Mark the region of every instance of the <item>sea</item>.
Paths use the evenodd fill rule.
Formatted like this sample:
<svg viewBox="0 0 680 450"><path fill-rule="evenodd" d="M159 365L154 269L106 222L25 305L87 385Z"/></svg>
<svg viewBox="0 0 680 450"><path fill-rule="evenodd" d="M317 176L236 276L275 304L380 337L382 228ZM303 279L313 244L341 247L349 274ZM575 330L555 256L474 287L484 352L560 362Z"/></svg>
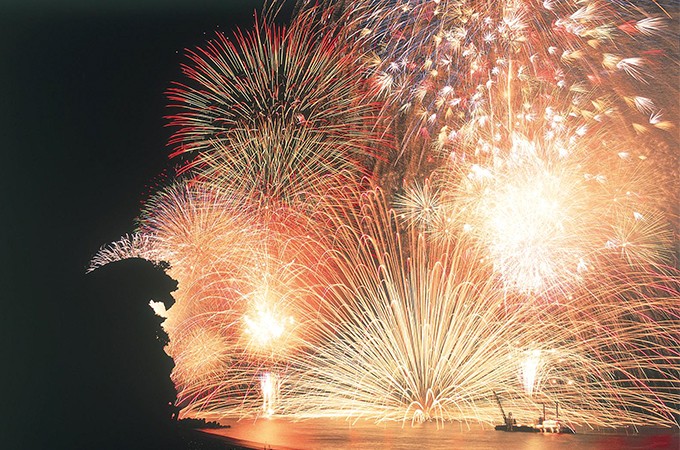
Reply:
<svg viewBox="0 0 680 450"><path fill-rule="evenodd" d="M680 450L680 432L679 428L650 430L620 430L608 433L587 429L572 434L512 433L496 431L491 427L453 423L438 424L432 423L412 424L376 424L372 422L360 422L352 423L342 420L321 419L293 422L277 419L261 419L256 421L248 420L222 422L231 427L210 431L249 444L254 448L286 450L298 449L303 450L374 450L378 449L393 450L421 449L432 450L601 450L634 449L638 450L661 449Z"/></svg>

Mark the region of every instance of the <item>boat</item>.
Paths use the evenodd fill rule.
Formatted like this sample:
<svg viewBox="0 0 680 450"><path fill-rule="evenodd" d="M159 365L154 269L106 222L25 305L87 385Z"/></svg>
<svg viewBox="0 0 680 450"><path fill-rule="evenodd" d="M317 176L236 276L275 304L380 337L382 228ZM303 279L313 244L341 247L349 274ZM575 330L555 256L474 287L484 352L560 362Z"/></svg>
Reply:
<svg viewBox="0 0 680 450"><path fill-rule="evenodd" d="M496 425L495 428L496 431L522 432L539 432L539 430L532 425L515 425L517 424L510 425L502 424L500 425Z"/></svg>
<svg viewBox="0 0 680 450"><path fill-rule="evenodd" d="M555 406L555 419L546 419L545 403L543 406L543 414L536 425L517 424L516 419L513 418L511 411L506 415L503 408L498 394L494 391L494 395L501 411L504 420L504 424L494 426L496 431L517 432L537 432L563 434L575 434L575 430L567 424L559 420L559 402Z"/></svg>
<svg viewBox="0 0 680 450"><path fill-rule="evenodd" d="M575 434L575 430L566 424L563 423L558 420L550 419L548 420L543 420L542 423L535 425L536 430L540 432L548 433L571 434Z"/></svg>
<svg viewBox="0 0 680 450"><path fill-rule="evenodd" d="M511 412L506 416L499 397L495 391L493 392L504 419L504 424L494 426L496 431L517 432L537 432L540 431L532 425L521 424L517 424L516 419L513 418Z"/></svg>
<svg viewBox="0 0 680 450"><path fill-rule="evenodd" d="M545 419L546 415L545 408L545 404L543 404L543 414L538 423L535 427L538 431L546 433L571 434L575 434L575 430L571 427L565 423L559 420L559 401L555 405L555 419Z"/></svg>

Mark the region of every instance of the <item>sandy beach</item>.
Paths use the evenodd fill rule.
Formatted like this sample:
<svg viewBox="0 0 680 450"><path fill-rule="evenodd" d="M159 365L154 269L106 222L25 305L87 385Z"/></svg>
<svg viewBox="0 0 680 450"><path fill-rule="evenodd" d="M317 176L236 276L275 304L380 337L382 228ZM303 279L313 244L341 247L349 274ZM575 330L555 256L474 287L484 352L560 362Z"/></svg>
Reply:
<svg viewBox="0 0 680 450"><path fill-rule="evenodd" d="M274 447L270 445L256 442L229 437L224 434L227 429L199 429L189 432L189 448L192 450L218 450L267 450L271 449L282 450L292 450L294 449L278 446Z"/></svg>

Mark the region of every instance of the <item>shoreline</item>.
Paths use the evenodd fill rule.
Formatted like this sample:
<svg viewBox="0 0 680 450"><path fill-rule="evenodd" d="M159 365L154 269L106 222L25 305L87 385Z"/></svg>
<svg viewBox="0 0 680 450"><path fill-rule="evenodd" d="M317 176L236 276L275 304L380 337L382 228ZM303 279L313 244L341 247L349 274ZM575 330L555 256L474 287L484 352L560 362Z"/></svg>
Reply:
<svg viewBox="0 0 680 450"><path fill-rule="evenodd" d="M297 450L293 448L276 445L275 447L270 444L235 438L219 433L219 429L208 428L204 429L195 429L190 431L203 443L209 441L218 445L214 448L233 450ZM227 444L227 447L222 446L221 444Z"/></svg>
<svg viewBox="0 0 680 450"><path fill-rule="evenodd" d="M194 429L195 440L205 446L195 447L204 450L220 449L247 450L297 450L309 448L319 448L322 444L334 449L344 448L348 445L361 449L378 448L386 445L390 448L401 449L411 448L426 441L439 449L447 448L464 449L470 443L474 449L475 442L505 446L519 440L515 433L505 433L486 428L464 430L453 427L447 430L438 429L440 440L435 437L428 426L409 428L360 425L351 426L345 423L326 420L291 423L282 420L252 421L244 420L233 423L227 428ZM675 448L680 440L680 427L665 428L641 427L635 431L628 429L605 430L581 429L574 435L555 435L548 433L542 438L547 448L554 448L560 442L571 442L579 448L593 448L602 449L615 447L640 449L647 448ZM536 438L537 433L528 433L529 437L520 436L519 442ZM508 450L521 448L513 445L507 446Z"/></svg>

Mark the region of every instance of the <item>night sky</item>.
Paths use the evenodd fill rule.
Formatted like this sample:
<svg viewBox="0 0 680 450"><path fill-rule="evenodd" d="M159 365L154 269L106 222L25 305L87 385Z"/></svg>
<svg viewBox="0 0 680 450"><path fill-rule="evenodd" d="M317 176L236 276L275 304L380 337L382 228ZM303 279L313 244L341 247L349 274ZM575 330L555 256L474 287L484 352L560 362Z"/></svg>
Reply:
<svg viewBox="0 0 680 450"><path fill-rule="evenodd" d="M255 8L259 10L262 2L248 0L232 1L103 0L96 2L70 0L55 2L46 0L3 2L3 12L0 16L0 50L2 93L0 104L2 219L2 256L0 332L3 350L1 382L4 394L0 431L1 447L12 448L12 435L35 432L35 426L59 411L59 396L45 394L57 390L67 375L61 372L60 361L67 345L60 336L83 320L78 288L89 260L99 247L131 231L143 199L173 168L166 142L172 131L165 127L165 91L173 81L181 81L180 63L185 62L184 49L201 45L218 30L226 32L238 25L250 28Z"/></svg>

